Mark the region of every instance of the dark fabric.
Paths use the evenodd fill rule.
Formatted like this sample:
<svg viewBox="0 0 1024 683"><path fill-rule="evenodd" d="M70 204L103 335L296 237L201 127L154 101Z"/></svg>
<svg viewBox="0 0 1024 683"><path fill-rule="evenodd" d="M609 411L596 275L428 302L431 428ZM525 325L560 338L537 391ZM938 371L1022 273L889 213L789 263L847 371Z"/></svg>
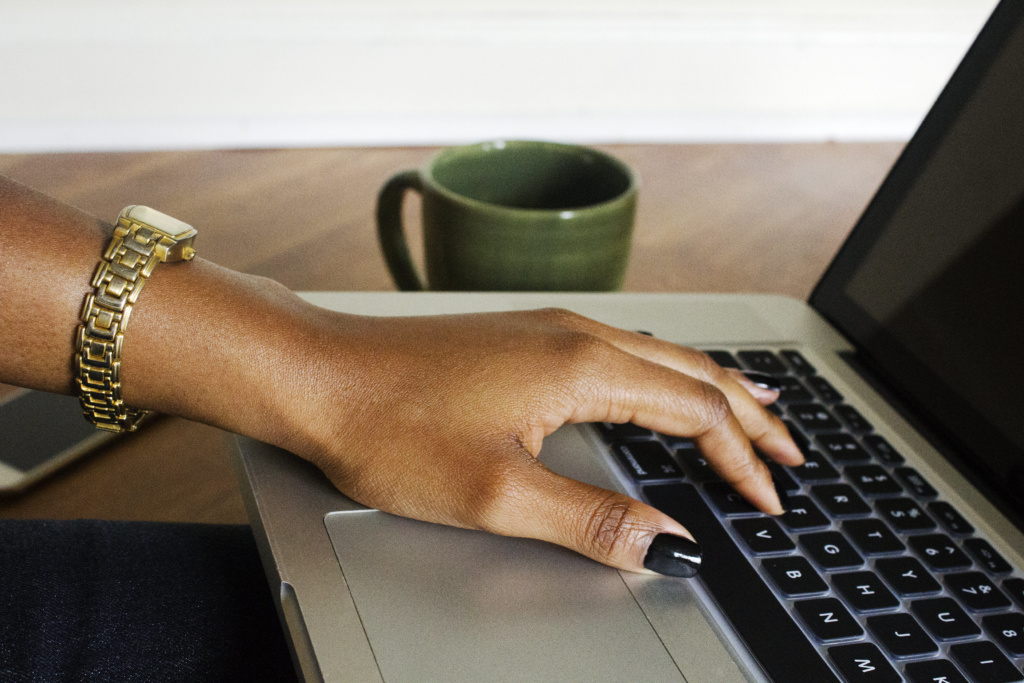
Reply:
<svg viewBox="0 0 1024 683"><path fill-rule="evenodd" d="M0 520L0 681L107 681L295 681L295 676L250 528L243 526L95 521L44 521Z"/></svg>

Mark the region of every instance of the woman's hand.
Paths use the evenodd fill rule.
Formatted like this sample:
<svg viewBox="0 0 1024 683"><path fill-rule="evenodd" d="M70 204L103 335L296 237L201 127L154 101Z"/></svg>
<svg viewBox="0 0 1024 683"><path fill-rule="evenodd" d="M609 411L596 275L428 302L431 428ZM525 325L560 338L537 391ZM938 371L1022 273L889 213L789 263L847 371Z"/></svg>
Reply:
<svg viewBox="0 0 1024 683"><path fill-rule="evenodd" d="M680 523L632 498L556 475L537 461L544 437L565 423L602 421L634 423L661 432L693 438L713 468L758 508L773 515L783 512L767 468L751 447L783 465L798 465L804 460L779 419L762 407L778 396L733 371L725 371L702 353L643 335L609 327L563 310L410 318L370 318L315 311L303 353L288 364L291 384L302 389L303 398L289 398L288 432L270 438L317 464L342 492L368 506L417 519L554 542L615 567L636 571L654 567L664 573L692 574L694 548L672 536L693 539ZM666 544L670 555L690 553L690 560L663 562ZM666 533L651 553L652 540Z"/></svg>

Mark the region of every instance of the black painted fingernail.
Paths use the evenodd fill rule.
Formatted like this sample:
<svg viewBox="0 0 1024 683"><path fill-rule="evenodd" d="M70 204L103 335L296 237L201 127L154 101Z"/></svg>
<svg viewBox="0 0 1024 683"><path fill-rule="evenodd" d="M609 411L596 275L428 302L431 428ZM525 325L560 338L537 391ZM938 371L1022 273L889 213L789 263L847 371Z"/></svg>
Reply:
<svg viewBox="0 0 1024 683"><path fill-rule="evenodd" d="M773 391L781 391L781 384L777 378L771 375L757 372L745 372L744 375L757 386L761 388Z"/></svg>
<svg viewBox="0 0 1024 683"><path fill-rule="evenodd" d="M687 578L695 576L700 570L702 559L702 554L699 544L683 537L667 533L661 533L654 538L648 550L644 560L644 567L650 570L664 575Z"/></svg>

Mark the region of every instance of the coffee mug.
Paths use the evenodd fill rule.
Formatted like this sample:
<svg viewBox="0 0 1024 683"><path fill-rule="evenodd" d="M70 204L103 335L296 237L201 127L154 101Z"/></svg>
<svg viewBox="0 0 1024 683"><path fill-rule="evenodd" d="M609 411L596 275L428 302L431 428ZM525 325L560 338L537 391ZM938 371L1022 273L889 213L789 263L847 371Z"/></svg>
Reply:
<svg viewBox="0 0 1024 683"><path fill-rule="evenodd" d="M423 235L427 283L432 290L497 291L601 291L621 288L630 250L638 187L637 177L626 164L603 152L581 146L535 141L498 141L446 149L430 159L421 169L397 173L380 189L377 207L378 238L388 269L400 290L423 290L425 286L412 261L402 224L402 203L407 189L416 190L422 197Z"/></svg>

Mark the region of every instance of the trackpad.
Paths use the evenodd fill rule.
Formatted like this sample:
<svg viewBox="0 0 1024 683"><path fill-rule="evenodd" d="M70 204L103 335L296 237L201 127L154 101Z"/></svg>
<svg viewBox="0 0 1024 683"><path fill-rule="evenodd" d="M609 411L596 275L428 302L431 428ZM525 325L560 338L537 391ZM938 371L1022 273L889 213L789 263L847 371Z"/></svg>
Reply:
<svg viewBox="0 0 1024 683"><path fill-rule="evenodd" d="M538 541L508 538L414 521L372 510L327 514L325 524L384 680L390 681L513 679L530 680L682 680L680 673L617 572L564 549Z"/></svg>

